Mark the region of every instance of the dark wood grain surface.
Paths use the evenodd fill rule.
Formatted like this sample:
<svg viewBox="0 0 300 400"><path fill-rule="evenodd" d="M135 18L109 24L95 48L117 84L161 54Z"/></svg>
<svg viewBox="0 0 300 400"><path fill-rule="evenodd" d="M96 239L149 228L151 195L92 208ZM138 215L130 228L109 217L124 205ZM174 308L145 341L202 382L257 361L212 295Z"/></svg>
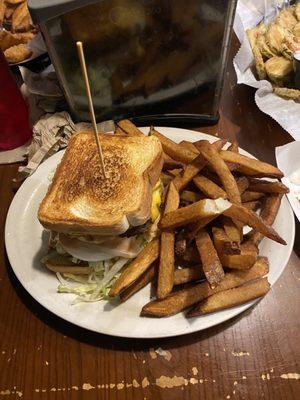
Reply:
<svg viewBox="0 0 300 400"><path fill-rule="evenodd" d="M224 324L198 333L162 340L130 340L95 334L67 323L46 311L27 294L16 279L7 260L4 248L4 224L7 211L14 194L12 180L17 170L17 165L0 167L0 233L1 237L0 260L0 399L23 399L27 400L44 399L55 400L116 399L120 400L179 399L245 399L249 400L264 399L300 399L300 320L299 316L300 300L299 224L297 224L297 236L294 250L282 276L265 298L250 310ZM291 141L291 137L274 121L259 111L254 102L254 90L245 86L236 86L234 72L230 62L227 73L221 107L221 118L218 126L198 128L199 130L232 139L236 137L242 147L260 158L274 163L274 147ZM159 356L154 350L160 347L166 352ZM236 49L235 45L231 51L233 56Z"/></svg>

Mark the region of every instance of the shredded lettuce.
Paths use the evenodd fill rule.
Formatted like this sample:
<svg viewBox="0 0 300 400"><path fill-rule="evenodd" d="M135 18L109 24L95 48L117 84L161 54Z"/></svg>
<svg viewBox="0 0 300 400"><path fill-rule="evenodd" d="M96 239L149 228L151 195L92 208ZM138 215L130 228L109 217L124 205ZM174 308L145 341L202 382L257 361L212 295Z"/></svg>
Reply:
<svg viewBox="0 0 300 400"><path fill-rule="evenodd" d="M56 274L59 281L58 292L61 293L70 293L78 295L71 304L76 304L82 302L94 302L108 297L109 291L112 285L119 275L122 268L129 260L128 258L119 257L110 260L95 262L90 262L89 265L92 269L91 273L87 275L77 275L70 273Z"/></svg>
<svg viewBox="0 0 300 400"><path fill-rule="evenodd" d="M56 273L57 277L59 281L58 290L59 293L64 293L75 294L76 298L72 302L73 305L82 302L94 302L108 298L110 289L113 284L120 275L122 269L131 259L120 257L116 257L111 259L94 262L89 262L89 266L93 271L89 274ZM140 242L141 250L158 235L158 223L160 219L159 215L146 232L138 236L137 239ZM57 254L67 254L57 240L56 247ZM75 264L80 263L80 259L73 257L71 261ZM159 183L158 187L160 187L162 183Z"/></svg>
<svg viewBox="0 0 300 400"><path fill-rule="evenodd" d="M54 175L56 170L54 168L48 175L48 177L47 177L50 182L52 182Z"/></svg>

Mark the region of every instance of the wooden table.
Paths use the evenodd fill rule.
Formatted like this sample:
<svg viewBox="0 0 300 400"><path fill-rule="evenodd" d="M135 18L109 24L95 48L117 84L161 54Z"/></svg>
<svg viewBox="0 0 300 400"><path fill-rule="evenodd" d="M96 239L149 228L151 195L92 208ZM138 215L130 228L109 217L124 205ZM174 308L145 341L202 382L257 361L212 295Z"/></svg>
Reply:
<svg viewBox="0 0 300 400"><path fill-rule="evenodd" d="M15 399L22 398L26 400L45 399L55 400L72 399L124 399L128 400L173 399L245 399L249 400L264 399L297 399L300 395L300 335L300 321L299 317L300 299L299 225L295 249L282 276L269 293L257 306L226 323L202 332L164 340L128 340L96 334L76 327L56 317L37 304L24 290L16 279L6 258L4 247L4 224L7 210L13 197L12 180L17 170L17 165L0 166L0 227L1 233L0 264L0 399ZM218 126L198 128L199 130L232 139L236 137L241 146L258 157L274 163L274 147L291 141L291 137L276 123L257 109L254 100L254 90L245 86L237 86L231 62L228 67L221 107L221 118ZM157 354L154 350L160 347L167 352L162 356ZM231 59L236 49L233 45Z"/></svg>

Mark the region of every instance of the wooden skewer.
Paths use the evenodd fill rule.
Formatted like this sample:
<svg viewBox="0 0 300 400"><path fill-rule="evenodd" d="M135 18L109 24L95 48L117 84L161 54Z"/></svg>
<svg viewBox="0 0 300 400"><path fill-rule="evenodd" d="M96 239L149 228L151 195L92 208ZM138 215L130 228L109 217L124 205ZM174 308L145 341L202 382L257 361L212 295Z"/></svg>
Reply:
<svg viewBox="0 0 300 400"><path fill-rule="evenodd" d="M85 84L88 101L90 116L93 127L96 142L102 170L104 177L106 178L108 177L106 173L103 155L102 149L99 138L97 125L95 115L93 103L91 93L89 81L87 71L84 53L83 49L83 45L81 41L78 41L76 44L82 72L83 79Z"/></svg>

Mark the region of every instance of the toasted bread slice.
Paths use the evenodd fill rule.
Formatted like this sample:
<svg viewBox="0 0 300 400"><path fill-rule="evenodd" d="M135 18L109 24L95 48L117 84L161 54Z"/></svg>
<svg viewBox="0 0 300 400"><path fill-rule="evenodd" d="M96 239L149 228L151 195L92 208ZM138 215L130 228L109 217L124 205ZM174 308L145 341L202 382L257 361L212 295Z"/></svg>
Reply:
<svg viewBox="0 0 300 400"><path fill-rule="evenodd" d="M94 137L91 132L81 132L72 137L61 162L57 169L48 191L39 208L38 217L44 227L55 231L67 233L86 233L98 235L117 235L123 233L131 226L143 225L149 218L152 194L152 188L159 178L162 169L163 157L162 147L158 139L153 136L149 137L143 136L100 135L106 171L108 178L104 179Z"/></svg>

